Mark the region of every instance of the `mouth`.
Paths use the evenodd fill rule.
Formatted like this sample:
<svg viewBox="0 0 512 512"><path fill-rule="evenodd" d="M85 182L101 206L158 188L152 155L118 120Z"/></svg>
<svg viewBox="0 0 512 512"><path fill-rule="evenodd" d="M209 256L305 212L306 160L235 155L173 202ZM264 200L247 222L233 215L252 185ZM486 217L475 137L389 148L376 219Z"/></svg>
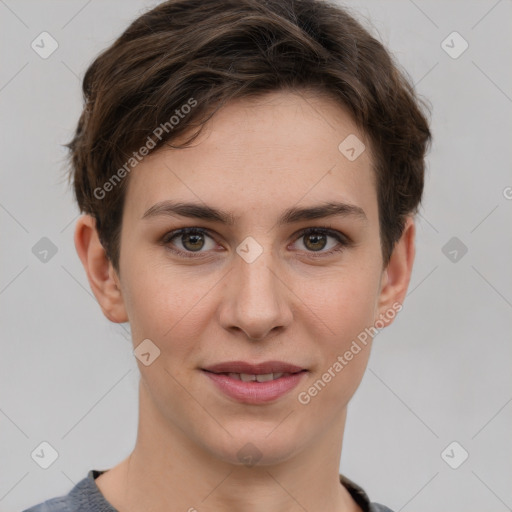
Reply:
<svg viewBox="0 0 512 512"><path fill-rule="evenodd" d="M288 373L291 374L305 370L305 367L299 366L289 363L281 361L267 361L259 363L250 363L243 361L231 361L229 362L222 362L203 368L206 371L218 374L222 373L227 374L232 373L242 375L266 375L283 373L284 374Z"/></svg>
<svg viewBox="0 0 512 512"><path fill-rule="evenodd" d="M301 372L289 373L280 372L274 373L258 374L254 374L226 372L219 373L211 372L217 375L224 375L236 380L240 380L246 382L266 382L276 380L283 377L288 377L295 374Z"/></svg>
<svg viewBox="0 0 512 512"><path fill-rule="evenodd" d="M261 404L274 401L282 397L298 385L308 370L299 366L277 361L272 361L256 364L252 364L241 361L221 363L201 369L218 390L230 398L242 403L253 404Z"/></svg>

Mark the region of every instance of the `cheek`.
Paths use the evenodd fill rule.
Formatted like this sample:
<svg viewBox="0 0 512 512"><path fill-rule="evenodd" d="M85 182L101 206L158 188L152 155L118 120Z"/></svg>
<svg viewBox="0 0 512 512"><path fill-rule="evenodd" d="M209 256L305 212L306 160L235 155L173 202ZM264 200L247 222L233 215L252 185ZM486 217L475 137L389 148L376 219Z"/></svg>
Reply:
<svg viewBox="0 0 512 512"><path fill-rule="evenodd" d="M345 343L357 335L367 327L373 325L377 301L377 292L378 280L371 269L361 270L353 270L346 268L335 274L313 282L304 283L303 290L308 290L306 302L308 306L316 315L320 319L331 345L335 348L340 348Z"/></svg>
<svg viewBox="0 0 512 512"><path fill-rule="evenodd" d="M311 418L324 418L324 424L332 424L347 405L357 389L363 377L369 358L372 338L366 334L365 329L373 325L375 308L375 288L370 280L363 282L358 279L344 279L330 284L327 292L320 297L316 297L311 301L317 306L316 314L322 321L324 335L312 336L316 341L315 345L318 364L310 377L298 393L297 400ZM321 302L323 307L318 307Z"/></svg>
<svg viewBox="0 0 512 512"><path fill-rule="evenodd" d="M205 299L215 282L210 282L210 279L200 279L189 277L183 270L159 265L146 264L137 265L137 272L133 272L129 279L129 283L126 290L126 305L128 310L134 343L137 344L148 337L163 351L177 353L184 347L193 348L190 339L199 339L198 335L203 327L200 319L207 317L204 309L208 303Z"/></svg>
<svg viewBox="0 0 512 512"><path fill-rule="evenodd" d="M374 268L342 270L328 279L310 283L307 301L307 305L312 309L319 320L316 324L324 335L319 335L318 331L310 333L315 342L319 365L314 373L302 389L305 394L299 402L303 405L307 402L307 410L314 416L336 416L346 405L360 384L369 358L372 338L364 331L374 325L377 299L377 284L378 274Z"/></svg>

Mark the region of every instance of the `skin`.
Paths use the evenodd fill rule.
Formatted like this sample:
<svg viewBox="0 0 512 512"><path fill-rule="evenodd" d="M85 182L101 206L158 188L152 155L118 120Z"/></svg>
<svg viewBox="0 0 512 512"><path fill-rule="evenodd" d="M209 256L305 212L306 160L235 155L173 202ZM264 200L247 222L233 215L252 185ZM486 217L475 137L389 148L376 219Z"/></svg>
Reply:
<svg viewBox="0 0 512 512"><path fill-rule="evenodd" d="M137 360L141 376L139 388L139 421L136 445L130 456L95 480L102 493L120 512L178 510L259 512L322 511L361 511L339 480L339 467L347 407L364 374L371 348L371 341L305 406L298 401L298 394L314 384L363 331L405 298L414 259L414 221L410 217L385 269L380 244L377 200L370 144L344 109L330 99L314 94L281 91L250 99L233 100L217 113L190 149L167 149L152 152L130 173L122 225L119 275L105 256L91 216L83 215L76 224L75 244L92 289L106 317L113 322L130 322L134 348L148 338L160 349L160 356L147 367ZM241 404L221 393L199 368L223 361L252 361L281 360L309 369L298 387L272 403L256 405ZM155 204L168 199L204 204L231 212L237 221L231 226L214 221L165 215L142 219L145 211ZM287 208L318 205L332 200L362 207L366 217L336 216L277 225L278 216ZM324 226L346 235L353 243L332 255L313 257L340 246L336 238L297 235L302 228ZM366 143L366 150L354 161L349 161L337 147L351 133ZM188 243L181 235L163 245L164 234L185 227L207 228L208 235ZM252 236L264 252L249 264L235 250L247 236ZM258 448L262 458L251 468L240 461L236 453L249 442ZM202 257L189 258L172 253L169 247L193 254L196 247Z"/></svg>

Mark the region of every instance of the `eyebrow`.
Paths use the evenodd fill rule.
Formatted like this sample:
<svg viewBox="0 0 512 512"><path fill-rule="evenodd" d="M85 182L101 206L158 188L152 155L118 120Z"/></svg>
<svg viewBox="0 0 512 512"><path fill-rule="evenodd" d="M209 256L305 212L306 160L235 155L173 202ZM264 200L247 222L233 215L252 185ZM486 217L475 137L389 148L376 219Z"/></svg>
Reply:
<svg viewBox="0 0 512 512"><path fill-rule="evenodd" d="M195 203L191 203L175 202L170 200L166 200L155 204L148 209L140 219L149 219L158 216L180 216L216 222L230 226L234 225L236 218L232 213L206 205ZM277 221L277 225L289 224L304 221L334 216L349 217L353 217L366 221L367 217L363 209L355 205L339 202L328 202L323 204L307 207L292 207L284 211Z"/></svg>

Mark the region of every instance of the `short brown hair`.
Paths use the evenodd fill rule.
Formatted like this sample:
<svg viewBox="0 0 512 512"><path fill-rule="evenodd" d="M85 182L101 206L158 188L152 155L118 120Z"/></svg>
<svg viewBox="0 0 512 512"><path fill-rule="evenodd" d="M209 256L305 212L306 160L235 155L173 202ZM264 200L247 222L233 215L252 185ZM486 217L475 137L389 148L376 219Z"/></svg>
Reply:
<svg viewBox="0 0 512 512"><path fill-rule="evenodd" d="M170 145L179 135L192 129L193 136L179 147L184 147L196 138L205 122L230 99L260 95L270 91L308 89L327 94L350 112L354 120L371 141L376 176L382 257L386 266L396 242L402 234L406 216L416 212L421 200L424 181L424 156L431 139L428 123L422 110L426 103L417 97L411 83L388 52L346 9L323 0L169 0L138 17L112 45L98 56L87 70L83 82L84 108L69 148L75 196L81 211L94 216L101 243L114 267L119 273L120 233L127 179L123 179L134 165L143 147L155 149L165 144Z"/></svg>

